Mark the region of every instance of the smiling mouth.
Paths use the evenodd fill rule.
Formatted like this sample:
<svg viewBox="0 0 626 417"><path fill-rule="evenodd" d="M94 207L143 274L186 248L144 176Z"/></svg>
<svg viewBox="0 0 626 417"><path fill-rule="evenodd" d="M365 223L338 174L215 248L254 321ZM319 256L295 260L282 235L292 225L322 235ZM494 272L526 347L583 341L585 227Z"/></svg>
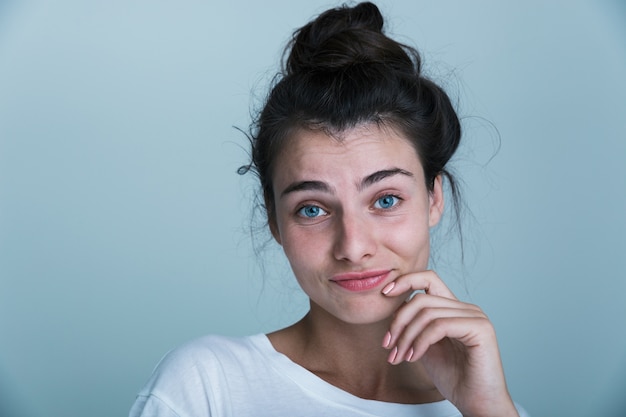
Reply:
<svg viewBox="0 0 626 417"><path fill-rule="evenodd" d="M382 271L377 271L355 272L340 274L333 277L331 281L343 288L350 291L357 292L370 290L379 286L386 281L391 271L387 270Z"/></svg>

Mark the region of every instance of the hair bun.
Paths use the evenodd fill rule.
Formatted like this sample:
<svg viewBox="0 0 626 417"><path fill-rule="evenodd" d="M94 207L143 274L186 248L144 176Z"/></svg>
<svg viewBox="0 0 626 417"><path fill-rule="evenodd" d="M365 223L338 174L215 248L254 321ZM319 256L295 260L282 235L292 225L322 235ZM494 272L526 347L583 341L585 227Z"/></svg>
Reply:
<svg viewBox="0 0 626 417"><path fill-rule="evenodd" d="M377 6L369 2L365 2L352 7L345 6L328 10L295 32L288 49L289 54L285 63L285 70L287 74L291 74L321 70L335 70L361 63L383 62L389 65L412 69L413 65L409 57L400 45L383 34L384 19Z"/></svg>

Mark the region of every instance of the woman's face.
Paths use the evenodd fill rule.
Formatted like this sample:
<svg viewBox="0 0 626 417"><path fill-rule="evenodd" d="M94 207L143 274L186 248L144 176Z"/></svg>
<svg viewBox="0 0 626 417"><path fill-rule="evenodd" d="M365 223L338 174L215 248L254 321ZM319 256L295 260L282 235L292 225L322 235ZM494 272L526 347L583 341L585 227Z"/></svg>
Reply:
<svg viewBox="0 0 626 417"><path fill-rule="evenodd" d="M352 323L373 323L387 318L403 303L402 297L387 298L380 293L383 287L401 275L427 269L429 253L429 229L439 221L443 208L443 199L440 178L436 182L433 192L429 193L426 187L422 167L415 150L409 142L392 129L367 124L342 132L340 141L320 131L300 130L285 147L275 162L273 175L276 221L271 226L273 235L282 246L299 283L311 300L313 309L319 307L341 320Z"/></svg>

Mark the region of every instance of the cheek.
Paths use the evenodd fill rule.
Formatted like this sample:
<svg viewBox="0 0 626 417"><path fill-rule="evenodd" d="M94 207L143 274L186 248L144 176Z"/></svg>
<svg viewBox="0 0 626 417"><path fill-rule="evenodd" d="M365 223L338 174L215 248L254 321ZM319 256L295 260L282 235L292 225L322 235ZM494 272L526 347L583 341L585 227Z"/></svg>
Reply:
<svg viewBox="0 0 626 417"><path fill-rule="evenodd" d="M319 268L321 261L322 263L325 250L325 239L321 236L302 230L287 230L282 235L282 244L283 250L296 275L300 272L305 272L308 270Z"/></svg>
<svg viewBox="0 0 626 417"><path fill-rule="evenodd" d="M430 233L427 223L421 223L394 229L389 236L389 245L393 247L393 251L404 259L407 263L416 268L423 269L427 267L430 248Z"/></svg>

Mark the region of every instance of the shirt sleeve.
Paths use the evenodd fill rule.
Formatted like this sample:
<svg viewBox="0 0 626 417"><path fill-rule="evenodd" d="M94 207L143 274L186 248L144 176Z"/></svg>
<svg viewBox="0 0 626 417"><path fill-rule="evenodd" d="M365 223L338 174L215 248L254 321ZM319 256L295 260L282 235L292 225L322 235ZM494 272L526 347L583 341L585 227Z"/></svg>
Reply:
<svg viewBox="0 0 626 417"><path fill-rule="evenodd" d="M129 417L184 417L179 414L159 398L153 395L138 395L129 413Z"/></svg>
<svg viewBox="0 0 626 417"><path fill-rule="evenodd" d="M206 346L203 341L196 341L181 346L167 353L156 366L146 385L139 391L128 417L191 417L232 416L227 411L229 398L226 378L220 362L216 357L210 345Z"/></svg>

